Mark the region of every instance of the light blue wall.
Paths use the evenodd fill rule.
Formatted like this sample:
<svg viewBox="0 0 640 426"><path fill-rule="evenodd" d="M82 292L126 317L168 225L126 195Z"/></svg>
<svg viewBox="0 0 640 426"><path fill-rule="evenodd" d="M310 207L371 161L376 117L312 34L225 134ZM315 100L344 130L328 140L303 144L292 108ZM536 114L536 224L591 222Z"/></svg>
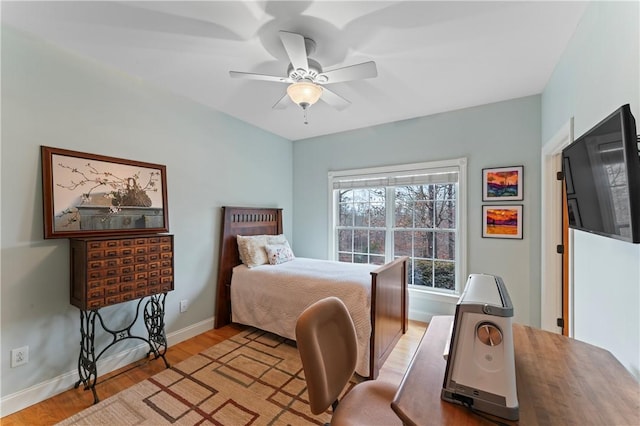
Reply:
<svg viewBox="0 0 640 426"><path fill-rule="evenodd" d="M175 235L175 290L167 296L166 329L168 333L212 318L214 311L221 205L277 206L291 212L292 150L290 142L181 97L157 90L140 81L90 62L5 27L2 31L2 125L1 294L2 397L76 370L80 338L78 309L69 304L69 248L67 240L43 240L40 158L40 145L44 145L161 164L167 167L170 232ZM9 368L9 350L26 345L30 347L30 361L26 366ZM103 310L117 322L132 317L133 304L129 303ZM186 313L179 314L179 302L187 298L191 305ZM285 234L291 232L291 215L285 217Z"/></svg>
<svg viewBox="0 0 640 426"><path fill-rule="evenodd" d="M629 103L636 120L636 125L640 127L640 3L636 2L594 2L589 5L571 41L558 64L542 95L542 142L548 140L570 117L574 117L574 134L578 137L623 104ZM640 246L582 232L574 231L574 269L575 337L610 350L636 377L640 378Z"/></svg>
<svg viewBox="0 0 640 426"><path fill-rule="evenodd" d="M532 96L524 98L367 128L359 130L294 142L293 149L294 178L293 189L294 211L293 225L295 250L299 256L326 258L328 254L328 171L442 160L465 157L468 161L468 245L465 249L468 256L467 273L490 273L503 276L515 307L515 321L540 326L540 316L540 96ZM524 202L517 202L524 205L523 240L481 239L481 174L483 168L524 165ZM453 305L446 306L432 303L418 310L423 314L452 313ZM417 307L413 301L412 310Z"/></svg>

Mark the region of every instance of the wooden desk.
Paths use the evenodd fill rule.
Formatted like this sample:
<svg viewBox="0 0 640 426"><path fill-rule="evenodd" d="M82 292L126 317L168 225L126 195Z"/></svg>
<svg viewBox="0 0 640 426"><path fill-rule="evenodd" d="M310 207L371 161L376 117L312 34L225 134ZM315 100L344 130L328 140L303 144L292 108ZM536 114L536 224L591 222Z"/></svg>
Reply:
<svg viewBox="0 0 640 426"><path fill-rule="evenodd" d="M640 425L640 383L606 350L550 332L517 324L513 326L516 375L520 419L518 423L496 418L506 424L543 425ZM439 316L433 318L402 381L392 404L394 410L407 425L487 425L491 423L472 413L462 406L443 401L440 397L446 365L443 352L453 318L452 316Z"/></svg>

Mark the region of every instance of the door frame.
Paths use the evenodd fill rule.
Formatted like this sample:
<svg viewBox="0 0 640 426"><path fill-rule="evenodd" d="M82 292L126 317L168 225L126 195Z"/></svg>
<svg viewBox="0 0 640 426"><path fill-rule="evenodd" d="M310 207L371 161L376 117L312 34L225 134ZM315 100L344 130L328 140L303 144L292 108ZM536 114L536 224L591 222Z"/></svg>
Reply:
<svg viewBox="0 0 640 426"><path fill-rule="evenodd" d="M562 243L562 187L556 176L557 172L562 171L562 164L561 153L563 148L573 142L573 116L560 129L556 134L543 145L541 152L541 253L541 328L553 332L562 333L562 328L557 326L557 319L562 317L563 309L562 302L562 256L556 252L556 246ZM568 322L569 335L573 336L573 290L572 274L569 272L569 279L568 306L569 318L565 318L565 323ZM573 256L569 245L569 269L573 263Z"/></svg>

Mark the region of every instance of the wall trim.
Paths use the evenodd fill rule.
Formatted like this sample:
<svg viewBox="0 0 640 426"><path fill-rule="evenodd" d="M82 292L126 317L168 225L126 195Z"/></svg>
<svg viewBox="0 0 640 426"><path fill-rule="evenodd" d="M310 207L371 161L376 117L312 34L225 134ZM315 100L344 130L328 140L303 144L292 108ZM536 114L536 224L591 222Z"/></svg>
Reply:
<svg viewBox="0 0 640 426"><path fill-rule="evenodd" d="M38 403L73 388L78 379L78 371L74 369L58 376L9 395L0 400L0 412L2 416L6 416ZM145 342L136 346L112 355L99 361L97 366L99 374L103 375L133 363L146 357L148 352L148 346ZM166 335L170 351L173 345L213 329L213 317L206 320L196 323Z"/></svg>
<svg viewBox="0 0 640 426"><path fill-rule="evenodd" d="M562 257L556 253L555 246L561 243L562 224L561 205L562 189L556 178L556 172L562 169L561 153L563 148L573 142L573 118L572 116L551 139L544 144L541 151L541 187L542 191L541 198L541 310L541 328L545 330L559 333L563 330L557 326L556 319L562 317L562 282L561 278L562 270ZM570 312L569 325L573 324L572 315L572 299L569 303ZM569 281L570 292L572 287L571 275ZM572 265L570 250L569 255L569 261Z"/></svg>

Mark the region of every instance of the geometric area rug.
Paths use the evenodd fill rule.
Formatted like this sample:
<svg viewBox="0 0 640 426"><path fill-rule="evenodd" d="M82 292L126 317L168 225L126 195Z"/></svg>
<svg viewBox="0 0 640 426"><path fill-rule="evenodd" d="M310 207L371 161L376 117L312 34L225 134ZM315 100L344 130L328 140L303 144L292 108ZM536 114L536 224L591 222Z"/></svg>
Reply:
<svg viewBox="0 0 640 426"><path fill-rule="evenodd" d="M310 413L303 370L297 349L294 343L279 336L250 328L230 338L88 408L61 422L59 426L76 425L227 425L231 426L252 425L307 425L329 423L331 416L330 409L317 416ZM362 379L355 374L345 392Z"/></svg>

